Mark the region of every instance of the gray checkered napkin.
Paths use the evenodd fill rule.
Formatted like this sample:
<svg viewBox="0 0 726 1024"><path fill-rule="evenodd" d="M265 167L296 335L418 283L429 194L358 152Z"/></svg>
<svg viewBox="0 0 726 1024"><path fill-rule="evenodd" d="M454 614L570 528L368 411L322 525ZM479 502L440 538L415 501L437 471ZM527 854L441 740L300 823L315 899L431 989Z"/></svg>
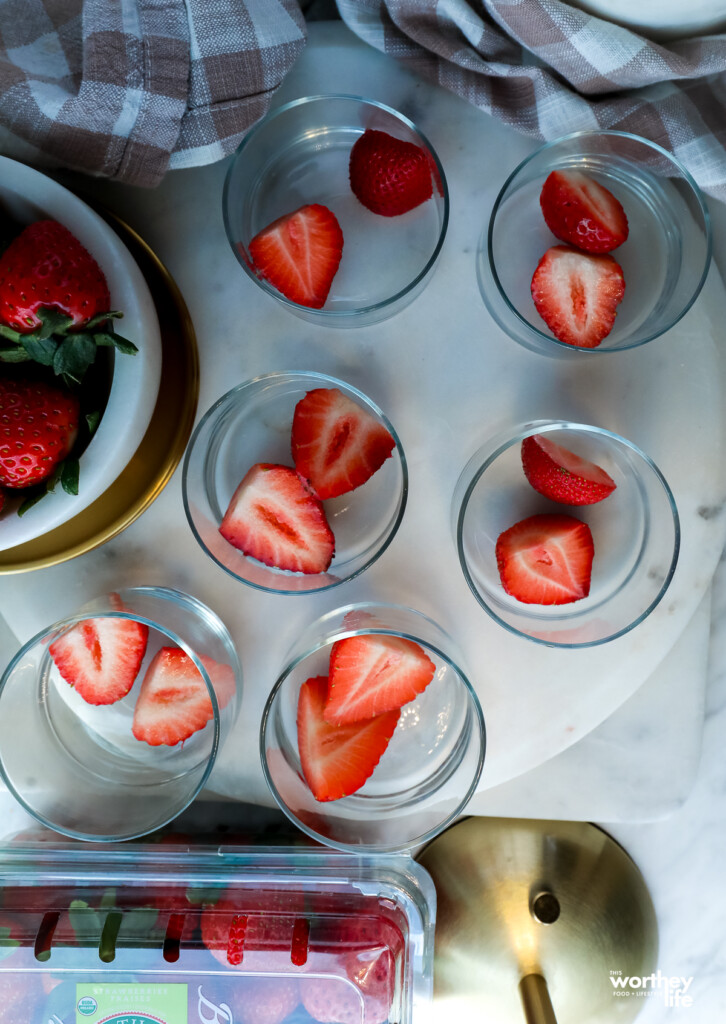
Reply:
<svg viewBox="0 0 726 1024"><path fill-rule="evenodd" d="M143 186L155 186L168 169L213 162L234 150L247 129L265 113L273 94L305 43L305 25L296 0L0 0L0 151L57 164Z"/></svg>
<svg viewBox="0 0 726 1024"><path fill-rule="evenodd" d="M726 34L658 43L557 0L337 0L342 19L364 40L514 127L537 138L549 140L576 130L621 129L648 138L674 153L706 192L726 201Z"/></svg>

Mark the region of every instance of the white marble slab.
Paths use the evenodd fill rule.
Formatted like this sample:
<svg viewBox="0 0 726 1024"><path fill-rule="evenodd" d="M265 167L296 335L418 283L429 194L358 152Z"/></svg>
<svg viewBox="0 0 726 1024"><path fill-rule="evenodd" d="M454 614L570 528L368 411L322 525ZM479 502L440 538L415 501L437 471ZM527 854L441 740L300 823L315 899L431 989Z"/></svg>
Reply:
<svg viewBox="0 0 726 1024"><path fill-rule="evenodd" d="M493 325L479 297L473 259L479 234L503 177L535 145L444 91L423 82L359 42L340 25L314 25L309 46L276 100L323 91L358 92L393 104L418 122L437 148L447 172L453 197L450 231L439 268L427 290L408 309L383 325L349 332L316 329L289 316L242 275L224 237L220 214L224 164L174 173L154 193L70 177L63 179L93 192L139 228L169 266L186 297L198 331L203 373L199 415L232 384L266 371L287 368L316 368L353 382L386 409L402 437L410 464L412 490L402 529L384 558L362 577L325 595L293 598L259 595L228 578L197 549L182 515L179 472L156 503L123 536L73 562L41 572L0 579L0 608L21 640L105 589L141 583L162 583L190 591L213 607L230 626L245 670L244 702L235 733L220 757L211 782L218 791L261 802L269 800L257 762L257 729L262 706L293 634L314 615L353 599L381 598L413 605L441 620L462 649L487 717L489 748L481 785L484 790L521 775L575 743L620 707L654 671L689 622L707 587L723 544L725 499L720 328L726 313L726 294L714 270L697 305L670 335L638 351L575 364L541 358L516 346ZM683 531L682 557L669 594L649 620L627 637L592 651L550 651L504 633L474 602L460 574L449 526L449 505L457 474L478 443L510 422L554 414L601 424L633 439L654 457L671 483L681 512Z"/></svg>

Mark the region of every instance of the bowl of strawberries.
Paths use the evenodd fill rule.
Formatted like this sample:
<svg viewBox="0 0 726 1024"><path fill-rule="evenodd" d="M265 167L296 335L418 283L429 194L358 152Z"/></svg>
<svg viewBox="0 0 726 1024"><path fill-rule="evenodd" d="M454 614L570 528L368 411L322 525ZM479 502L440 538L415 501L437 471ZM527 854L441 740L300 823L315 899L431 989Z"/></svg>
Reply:
<svg viewBox="0 0 726 1024"><path fill-rule="evenodd" d="M408 471L402 445L390 421L371 399L351 385L321 373L309 371L285 371L259 376L234 388L216 402L196 427L185 456L182 485L185 509L193 533L205 552L234 578L251 587L269 592L296 595L329 589L360 574L380 556L393 539L403 517L408 491Z"/></svg>
<svg viewBox="0 0 726 1024"><path fill-rule="evenodd" d="M452 505L453 527L461 568L472 593L488 613L509 631L545 645L569 648L588 647L607 642L633 629L655 609L668 589L676 567L680 544L680 524L674 498L665 478L652 460L631 441L596 426L553 420L528 423L490 439L472 457L458 480Z"/></svg>
<svg viewBox="0 0 726 1024"><path fill-rule="evenodd" d="M152 297L136 262L108 224L76 196L43 174L14 161L0 157L0 208L4 232L0 242L0 550L10 549L49 532L78 514L110 487L132 457L149 424L158 393L161 359L159 326Z"/></svg>
<svg viewBox="0 0 726 1024"><path fill-rule="evenodd" d="M516 168L500 190L477 250L479 290L492 317L509 336L532 351L553 356L581 356L588 353L620 351L640 346L664 334L686 314L699 295L710 265L712 243L708 210L697 184L678 160L655 143L622 131L578 132L542 146Z"/></svg>
<svg viewBox="0 0 726 1024"><path fill-rule="evenodd" d="M385 320L410 303L430 279L445 238L450 211L445 174L433 147L408 118L383 104L353 96L329 95L298 99L273 111L245 137L232 162L225 182L223 204L226 231L233 252L250 280L292 313L315 324L336 327L363 326Z"/></svg>

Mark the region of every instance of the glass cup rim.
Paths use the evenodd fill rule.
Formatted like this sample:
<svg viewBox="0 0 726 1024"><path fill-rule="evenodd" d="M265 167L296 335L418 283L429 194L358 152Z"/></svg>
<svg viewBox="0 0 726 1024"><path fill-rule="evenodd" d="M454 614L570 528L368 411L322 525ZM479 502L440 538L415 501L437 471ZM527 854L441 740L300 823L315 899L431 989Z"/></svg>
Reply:
<svg viewBox="0 0 726 1024"><path fill-rule="evenodd" d="M228 241L237 261L250 279L265 292L292 311L306 309L306 315L319 317L321 324L328 320L341 327L347 326L340 321L359 319L386 309L411 293L430 272L438 260L447 233L450 210L449 190L444 170L437 153L427 137L410 118L388 105L378 101L354 94L332 93L307 96L290 101L270 111L251 129L240 143L233 155L225 176L222 198L224 226ZM239 243L234 239L229 214L229 193L234 169L245 148L271 123L284 114L295 108L321 101L342 100L365 104L390 114L405 125L421 140L434 161L441 183L443 206L443 215L436 244L429 258L414 279L396 293L380 301L353 309L337 310L306 307L289 299L253 272L239 251Z"/></svg>
<svg viewBox="0 0 726 1024"><path fill-rule="evenodd" d="M682 319L691 308L700 294L709 272L712 259L713 239L710 214L701 189L693 177L676 156L655 142L629 132L611 129L593 130L576 131L546 142L520 162L508 176L494 201L488 223L481 235L479 249L484 249L483 243L485 236L487 258L493 281L508 310L525 329L533 333L536 341L550 343L562 350L574 355L600 355L625 351L639 347L667 333ZM627 344L614 348L589 348L574 346L547 334L524 317L510 300L500 280L493 253L493 235L496 216L510 185L530 163L548 150L567 142L601 136L621 138L642 144L666 158L677 170L690 187L702 214L706 248L702 272L692 295L683 308L668 325L631 344Z"/></svg>
<svg viewBox="0 0 726 1024"><path fill-rule="evenodd" d="M229 390L213 403L195 427L185 452L182 471L182 499L187 522L198 544L209 558L235 580L261 592L292 597L323 593L356 578L377 561L390 545L399 530L406 508L408 496L408 465L400 437L386 415L372 399L354 385L325 373L311 370L292 370L270 371L243 382ZM218 559L208 548L197 529L190 507L188 482L191 459L203 430L222 408L236 400L246 389L258 386L270 381L287 377L308 379L312 381L323 382L323 386L341 387L358 398L381 419L393 438L400 462L402 477L400 503L394 522L385 541L356 572L318 587L301 590L289 590L270 587L244 579Z"/></svg>
<svg viewBox="0 0 726 1024"><path fill-rule="evenodd" d="M279 807L293 823L311 838L328 846L346 853L357 852L394 853L407 851L432 839L452 823L461 813L475 793L483 770L487 744L486 724L481 703L466 671L448 654L437 645L410 632L379 626L337 629L334 639L322 644L315 643L297 657L292 657L294 646L287 653L284 665L267 697L260 722L259 735L260 760L266 784ZM469 787L457 806L444 821L420 836L404 843L349 844L324 837L298 818L281 797L274 783L267 763L265 739L267 724L275 699L292 672L305 660L338 640L369 634L401 637L422 645L437 656L454 671L463 686L474 714L474 720L480 740L476 769ZM455 645L448 632L441 625L419 610L391 602L373 601L358 601L330 610L303 628L305 632L321 626L327 618L343 616L353 611L390 611L411 613L430 624Z"/></svg>
<svg viewBox="0 0 726 1024"><path fill-rule="evenodd" d="M220 710L215 691L206 669L194 651L180 636L147 617L122 611L83 612L79 611L56 622L41 630L26 642L11 659L4 671L0 675L0 701L6 685L19 661L39 643L47 639L51 633L69 629L80 622L90 618L121 618L139 622L164 634L186 653L200 672L205 683L212 705L213 739L204 772L184 807L174 810L171 816L155 825L153 829L146 829L105 837L97 836L56 824L29 806L16 789L6 774L3 760L0 755L0 777L11 794L30 816L53 831L73 839L89 842L124 842L140 838L169 824L193 802L208 780L219 752L221 723ZM204 609L205 615L211 615L224 630L228 631L215 612L191 595L166 587L142 586L121 589L129 591L161 595L164 599L175 600L179 595ZM235 663L232 667L238 682L241 676L241 666L233 644ZM108 595L100 595L95 600Z"/></svg>
<svg viewBox="0 0 726 1024"><path fill-rule="evenodd" d="M460 476L460 480L479 458L482 452L493 444L495 448L479 465L457 505L455 529L455 541L459 563L468 587L482 608L501 626L513 635L542 646L558 649L586 649L608 643L630 632L646 619L661 601L668 589L676 569L680 551L681 534L680 519L673 493L662 472L651 457L630 440L612 431L595 425L578 423L567 420L547 420L532 421L519 425L512 431L501 431L480 446L467 462ZM535 433L545 433L570 429L606 438L628 449L636 455L654 475L662 489L672 516L674 541L669 567L661 587L652 602L630 623L605 638L575 643L562 643L533 636L517 628L498 615L481 594L470 573L465 554L463 542L464 523L471 496L484 473L500 455Z"/></svg>

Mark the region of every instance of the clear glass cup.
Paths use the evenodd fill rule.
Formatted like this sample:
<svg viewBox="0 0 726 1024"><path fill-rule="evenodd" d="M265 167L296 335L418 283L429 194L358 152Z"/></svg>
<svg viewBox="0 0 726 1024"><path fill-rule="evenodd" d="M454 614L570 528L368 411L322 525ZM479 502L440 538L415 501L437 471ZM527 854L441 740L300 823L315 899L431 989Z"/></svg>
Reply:
<svg viewBox="0 0 726 1024"><path fill-rule="evenodd" d="M296 638L265 706L259 733L263 770L275 800L293 822L314 839L343 850L391 851L409 849L440 833L462 811L475 790L481 774L485 752L485 728L482 710L451 639L438 624L416 610L390 604L365 602L330 611L308 627ZM419 645L435 665L435 675L425 690L414 700L404 706L390 742L372 775L357 792L337 800L320 802L315 799L303 776L297 740L297 711L300 688L310 678L327 674L332 645L345 638L368 635L402 637Z"/></svg>
<svg viewBox="0 0 726 1024"><path fill-rule="evenodd" d="M71 838L103 842L130 839L152 832L173 819L190 804L208 780L217 754L232 728L241 698L241 667L230 635L218 616L195 598L174 590L156 587L129 588L94 600L70 617L49 627L27 642L9 664L0 681L0 774L13 795L39 822ZM147 651L131 691L117 703L95 706L88 703L61 676L48 650L51 644L79 622L93 618L132 619L149 627ZM207 724L177 746L153 746L132 735L133 711L146 668L161 647L179 647L192 659L208 690L213 716ZM225 675L224 697L218 700L209 672Z"/></svg>
<svg viewBox="0 0 726 1024"><path fill-rule="evenodd" d="M398 436L384 413L361 390L327 375L308 371L285 371L264 375L241 384L219 399L199 422L188 447L183 468L183 499L188 521L199 544L218 565L242 583L269 592L294 595L326 590L359 575L383 553L394 537L404 514L408 490L408 474L405 456ZM233 493L249 469L257 463L274 463L292 466L290 439L295 406L309 391L319 388L335 388L363 408L388 430L396 443L391 455L362 487L323 502L326 517L335 537L335 554L327 573L307 574L280 570L243 555L218 532Z"/></svg>
<svg viewBox="0 0 726 1024"><path fill-rule="evenodd" d="M244 138L228 170L223 193L224 219L228 240L243 270L256 285L296 315L315 324L339 328L365 326L382 321L400 311L422 291L431 276L445 238L449 214L449 200L445 174L433 147L407 117L380 103L349 95L322 95L295 100L271 112ZM323 309L315 309L292 302L255 274L247 246L256 234L278 218L312 202L326 205L336 216L344 237L343 257ZM351 148L367 129L379 130L424 149L430 159L433 197L405 214L388 217L371 212L358 201L350 187L348 166Z"/></svg>
<svg viewBox="0 0 726 1024"><path fill-rule="evenodd" d="M462 472L456 486L452 504L453 530L461 568L472 593L491 617L513 633L545 645L567 648L589 647L608 642L638 626L662 600L675 571L680 545L680 524L675 502L666 480L654 462L632 442L600 427L553 420L526 423L491 439L475 453ZM540 513L559 513L573 516L590 526L595 550L589 596L566 605L524 604L504 591L498 571L495 550L499 535L521 520ZM522 466L521 445L526 436L539 434L607 471L617 488L604 500L592 505L574 506L557 503L537 492L527 480Z"/></svg>
<svg viewBox="0 0 726 1024"><path fill-rule="evenodd" d="M699 187L679 161L655 143L622 131L577 132L546 144L521 163L507 179L496 200L478 246L477 269L480 290L490 315L511 338L532 351L553 356L586 357L596 353L619 351L642 345L664 334L682 318L698 297L710 267L712 243L709 213ZM548 230L538 201L543 184L552 170L575 169L592 177L614 194L625 210L629 224L629 237L610 254L622 267L626 289L612 329L597 348L582 348L557 340L537 312L531 294L531 279L539 261L549 247L564 244Z"/></svg>

